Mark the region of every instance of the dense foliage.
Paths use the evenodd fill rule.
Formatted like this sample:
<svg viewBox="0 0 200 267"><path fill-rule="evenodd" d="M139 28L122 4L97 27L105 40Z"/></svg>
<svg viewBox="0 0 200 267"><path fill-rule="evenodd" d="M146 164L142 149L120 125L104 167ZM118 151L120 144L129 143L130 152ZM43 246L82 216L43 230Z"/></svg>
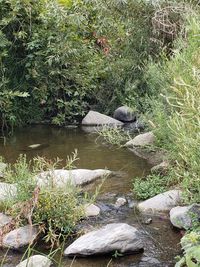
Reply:
<svg viewBox="0 0 200 267"><path fill-rule="evenodd" d="M35 158L31 161L27 160L25 155L20 155L15 164L7 166L4 172L4 181L15 184L17 189L17 194L11 197L11 192L7 192L9 197L4 201L1 201L0 210L12 216L13 220L12 223L16 229L20 225L33 224L39 226L41 231L42 231L44 240L52 246L59 246L64 239L74 232L76 225L80 219L84 218L85 214L84 205L90 199L82 196L81 197L80 190L71 184L70 182L61 188L57 187L52 183L52 185L48 187L38 187L35 177L38 173L47 170L53 171L55 167L58 168L61 160L58 159L54 160L49 160L39 157ZM70 169L73 168L73 164L77 159L75 152L73 155L68 157L66 168ZM3 231L2 234L6 234Z"/></svg>
<svg viewBox="0 0 200 267"><path fill-rule="evenodd" d="M146 88L142 78L144 61L148 59L149 55L156 55L159 46L153 37L151 20L154 13L154 8L151 4L140 1L95 1L79 0L71 1L53 1L38 0L37 2L30 0L15 1L11 0L0 0L0 45L1 87L0 104L2 108L0 119L1 123L17 124L45 119L49 119L58 124L77 121L92 107L108 113L114 109L116 105L132 101L145 93ZM18 93L26 98L17 98ZM13 96L7 101L8 94Z"/></svg>

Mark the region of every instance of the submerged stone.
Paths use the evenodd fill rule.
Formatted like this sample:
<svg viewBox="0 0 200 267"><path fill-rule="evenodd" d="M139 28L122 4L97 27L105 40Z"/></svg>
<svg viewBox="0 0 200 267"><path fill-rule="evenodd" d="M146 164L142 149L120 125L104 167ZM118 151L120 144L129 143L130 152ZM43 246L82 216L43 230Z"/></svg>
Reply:
<svg viewBox="0 0 200 267"><path fill-rule="evenodd" d="M127 200L124 198L121 197L117 199L115 205L116 208L119 208L123 206L127 203Z"/></svg>
<svg viewBox="0 0 200 267"><path fill-rule="evenodd" d="M29 145L28 147L34 149L39 147L43 145L39 144L31 144L33 145Z"/></svg>
<svg viewBox="0 0 200 267"><path fill-rule="evenodd" d="M123 254L128 254L137 252L141 251L144 247L137 229L127 224L123 223L112 223L114 224L109 224L99 229L88 233L82 236L72 243L64 252L64 256L88 256L102 254L108 254L116 252L116 251Z"/></svg>

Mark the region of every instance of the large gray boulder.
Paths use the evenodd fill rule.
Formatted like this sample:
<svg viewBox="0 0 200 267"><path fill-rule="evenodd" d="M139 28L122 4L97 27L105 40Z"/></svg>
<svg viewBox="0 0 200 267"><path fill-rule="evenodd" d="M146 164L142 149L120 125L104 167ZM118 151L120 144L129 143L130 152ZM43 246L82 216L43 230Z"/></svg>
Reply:
<svg viewBox="0 0 200 267"><path fill-rule="evenodd" d="M114 126L122 126L123 124L122 122L115 119L106 115L100 113L95 111L89 111L89 113L84 117L82 121L82 125L93 126L107 125Z"/></svg>
<svg viewBox="0 0 200 267"><path fill-rule="evenodd" d="M88 233L82 236L72 243L64 252L64 256L86 256L102 254L107 254L112 253L117 251L124 254L130 253L134 253L140 251L144 247L138 232L136 228L124 223L112 223L114 224L109 224L99 229Z"/></svg>
<svg viewBox="0 0 200 267"><path fill-rule="evenodd" d="M194 205L186 206L179 206L175 207L170 210L170 220L173 225L178 228L187 230L190 228L192 228L193 224L195 224L199 222L200 216L200 205L196 204L192 204Z"/></svg>
<svg viewBox="0 0 200 267"><path fill-rule="evenodd" d="M78 186L87 184L99 178L104 177L111 174L111 171L103 169L91 170L86 169L82 169L68 170L59 169L57 170L43 172L36 176L37 184L40 186L45 186L45 185L49 186L53 184L54 185L58 187L61 187L69 184L69 183L75 186Z"/></svg>
<svg viewBox="0 0 200 267"><path fill-rule="evenodd" d="M3 177L4 176L4 172L7 166L7 164L2 162L0 162L0 177Z"/></svg>
<svg viewBox="0 0 200 267"><path fill-rule="evenodd" d="M33 243L36 238L38 234L38 228L34 226L27 225L16 229L10 232L3 237L3 241L2 243L3 247L8 248L14 249L16 250L21 248L25 246Z"/></svg>
<svg viewBox="0 0 200 267"><path fill-rule="evenodd" d="M181 191L179 190L171 190L157 195L149 199L138 204L138 208L140 212L145 213L159 213L166 212L170 211L173 207L177 206L181 201Z"/></svg>
<svg viewBox="0 0 200 267"><path fill-rule="evenodd" d="M0 228L6 225L7 224L8 224L12 221L12 217L10 216L8 216L2 213L0 213Z"/></svg>
<svg viewBox="0 0 200 267"><path fill-rule="evenodd" d="M114 111L114 113L113 117L117 120L124 122L132 122L136 120L136 113L130 108L126 106L122 106L118 108Z"/></svg>
<svg viewBox="0 0 200 267"><path fill-rule="evenodd" d="M148 132L146 133L140 134L136 136L136 137L129 141L124 145L127 147L143 147L153 145L155 141L155 137L153 133L152 132Z"/></svg>
<svg viewBox="0 0 200 267"><path fill-rule="evenodd" d="M35 255L33 256L32 256L18 264L16 267L50 267L52 263L50 259L44 256L40 255Z"/></svg>
<svg viewBox="0 0 200 267"><path fill-rule="evenodd" d="M17 192L17 188L15 184L11 184L0 182L0 201L3 201L8 200L16 196Z"/></svg>

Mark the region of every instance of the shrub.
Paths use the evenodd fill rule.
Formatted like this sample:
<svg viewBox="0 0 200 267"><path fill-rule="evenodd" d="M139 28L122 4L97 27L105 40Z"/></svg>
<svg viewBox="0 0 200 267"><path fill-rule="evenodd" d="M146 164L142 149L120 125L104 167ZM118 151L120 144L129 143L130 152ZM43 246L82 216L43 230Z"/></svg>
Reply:
<svg viewBox="0 0 200 267"><path fill-rule="evenodd" d="M134 197L135 195L138 199L142 199L144 200L152 197L158 194L165 192L167 188L167 179L168 178L157 175L149 175L143 180L141 180L141 178L134 179L133 184L133 189Z"/></svg>
<svg viewBox="0 0 200 267"><path fill-rule="evenodd" d="M84 216L84 210L83 205L86 199L80 195L79 189L74 187L70 183L63 188L58 188L54 186L46 188L44 187L39 188L36 183L35 176L38 172L51 169L52 171L60 162L59 158L54 161L45 160L44 158L36 158L31 161L27 161L26 156L21 155L15 164L9 166L5 173L5 181L8 182L15 183L17 187L17 195L1 204L1 209L12 216L13 216L16 226L26 224L28 223L38 225L45 235L44 238L46 242L50 242L52 247L56 245L58 246L63 239L72 234L78 221ZM72 156L68 156L67 166L71 169L77 158L77 152L75 151Z"/></svg>
<svg viewBox="0 0 200 267"><path fill-rule="evenodd" d="M144 95L145 87L142 79L143 73L143 63L150 55L154 57L160 46L152 40L152 30L151 19L154 13L154 7L150 2L144 1L94 1L59 1L55 0L51 1L38 0L36 4L29 0L21 0L17 1L9 0L1 0L0 11L0 61L2 76L2 84L7 90L30 96L22 99L16 98L12 102L12 109L6 105L3 110L9 113L8 116L0 117L1 121L10 122L30 122L46 118L59 125L69 122L76 122L84 115L91 106L107 113L111 112L116 106L125 102L128 103L130 99L137 98L136 104L139 96Z"/></svg>
<svg viewBox="0 0 200 267"><path fill-rule="evenodd" d="M149 78L150 86L155 86L153 90L157 89L159 93L152 103L150 103L153 114L151 118L156 126L155 133L158 139L158 145L168 150L172 159L176 162L173 171L174 180L179 183L183 190L183 196L186 203L200 202L200 195L199 178L200 168L199 164L200 152L198 148L200 140L199 132L200 124L199 116L200 112L199 105L200 101L199 78L199 53L200 49L199 42L200 25L198 12L193 12L187 19L186 34L187 38L179 38L176 42L173 58L162 61L162 63L156 67L164 70L158 73L158 79L164 80L164 87L160 84L154 82L154 80Z"/></svg>

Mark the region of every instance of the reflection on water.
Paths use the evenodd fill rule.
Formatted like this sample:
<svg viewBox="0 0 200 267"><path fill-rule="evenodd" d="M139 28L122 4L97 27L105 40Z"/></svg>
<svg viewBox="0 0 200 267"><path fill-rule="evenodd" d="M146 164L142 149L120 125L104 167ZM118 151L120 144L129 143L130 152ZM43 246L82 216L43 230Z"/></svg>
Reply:
<svg viewBox="0 0 200 267"><path fill-rule="evenodd" d="M90 169L105 168L116 172L115 175L107 179L103 187L102 194L107 192L121 194L130 192L133 177L141 176L148 173L150 168L146 161L135 156L129 151L124 148L121 149L111 148L102 144L98 138L97 142L95 134L89 134L83 131L79 128L60 128L49 126L36 125L38 126L30 126L17 130L11 137L6 140L6 145L0 144L0 155L3 155L6 161L12 163L16 160L20 153L26 153L28 160L38 155L51 159L58 157L66 160L67 156L77 149L79 160L77 163L77 168L86 168ZM75 259L71 259L63 258L62 267L157 267L170 267L174 266L174 258L180 251L179 243L180 235L172 229L168 219L157 217L153 217L153 223L149 225L142 225L143 218L135 213L133 209L124 208L122 211L106 212L98 219L85 222L94 226L117 222L125 222L138 228L142 232L141 237L145 245L144 253L115 258L108 256L101 256L89 258ZM14 267L19 263L23 253L15 252L9 252L3 267ZM4 258L5 251L0 251L0 262ZM44 250L40 245L39 250L41 250L47 255L49 251ZM109 196L107 201L115 202L115 197L109 200ZM42 146L34 146L31 149L30 145L35 145L40 144ZM99 184L96 181L95 185Z"/></svg>
<svg viewBox="0 0 200 267"><path fill-rule="evenodd" d="M79 128L62 128L40 125L35 126L29 126L18 130L9 138L8 138L5 146L0 142L0 155L4 156L6 162L15 162L19 154L23 154L26 153L28 160L38 155L51 159L58 157L63 159L63 165L68 155L70 155L76 148L78 151L78 155L79 161L76 162L77 168L86 168L91 169L106 168L110 170L118 172L118 174L110 178L105 182L104 189L105 191L118 192L126 192L130 190L132 178L143 175L149 171L149 166L146 161L137 157L125 148L121 149L112 148L108 146L102 145L101 141L98 139L96 134L90 134L86 133ZM40 144L42 145L34 149L30 148L30 146L35 144Z"/></svg>

